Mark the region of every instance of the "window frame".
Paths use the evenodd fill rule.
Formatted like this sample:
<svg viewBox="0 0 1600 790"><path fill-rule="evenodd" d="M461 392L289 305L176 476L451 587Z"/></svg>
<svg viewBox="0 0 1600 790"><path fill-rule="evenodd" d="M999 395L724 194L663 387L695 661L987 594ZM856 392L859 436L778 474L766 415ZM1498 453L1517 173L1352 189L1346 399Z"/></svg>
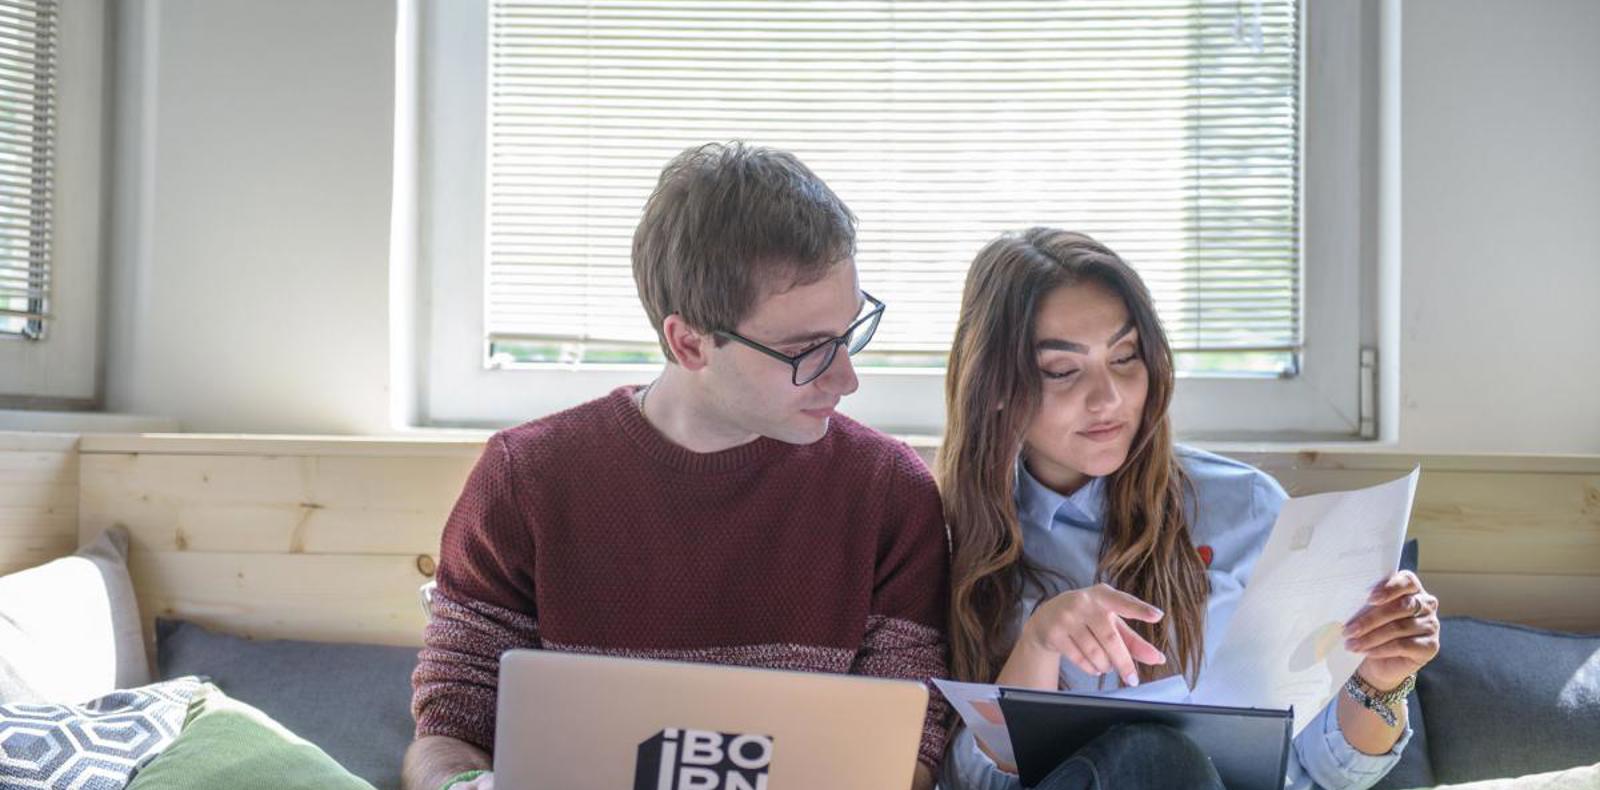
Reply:
<svg viewBox="0 0 1600 790"><path fill-rule="evenodd" d="M100 402L101 282L106 185L105 172L107 13L105 0L60 0L58 23L56 126L51 272L51 317L40 340L0 335L0 408L81 409L98 407Z"/></svg>
<svg viewBox="0 0 1600 790"><path fill-rule="evenodd" d="M1370 2L1315 3L1301 0L1301 184L1302 324L1305 341L1298 374L1281 378L1180 374L1173 406L1174 423L1183 439L1317 440L1361 438L1371 376L1362 374L1363 342L1372 336L1374 320L1365 291L1371 281L1376 228L1366 208L1377 162L1376 138L1369 130L1378 93L1377 71L1368 66L1378 43ZM493 427L518 423L599 397L617 386L648 381L658 370L651 366L539 364L502 369L486 366L485 304L487 92L489 0L425 1L419 10L420 147L419 212L419 282L423 284L419 361L420 418L425 424L444 427ZM861 387L841 408L852 417L891 433L937 435L944 431L944 370L859 368Z"/></svg>

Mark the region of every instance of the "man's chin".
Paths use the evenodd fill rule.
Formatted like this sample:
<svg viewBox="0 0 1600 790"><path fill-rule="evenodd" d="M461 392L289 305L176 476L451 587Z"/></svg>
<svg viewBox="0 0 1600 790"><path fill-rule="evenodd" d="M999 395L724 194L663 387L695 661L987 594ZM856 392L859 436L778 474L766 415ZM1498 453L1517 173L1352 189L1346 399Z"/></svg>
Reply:
<svg viewBox="0 0 1600 790"><path fill-rule="evenodd" d="M776 440L795 445L808 445L819 441L826 435L831 422L831 418L818 419L806 417L802 414L801 420L780 426L773 432L765 435Z"/></svg>

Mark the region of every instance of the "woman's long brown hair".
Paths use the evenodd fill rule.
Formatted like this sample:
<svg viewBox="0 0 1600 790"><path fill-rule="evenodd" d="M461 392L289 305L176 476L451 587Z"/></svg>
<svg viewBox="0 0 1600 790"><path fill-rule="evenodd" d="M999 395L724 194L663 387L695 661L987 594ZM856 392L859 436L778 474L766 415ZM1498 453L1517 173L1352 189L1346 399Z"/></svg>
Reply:
<svg viewBox="0 0 1600 790"><path fill-rule="evenodd" d="M1128 621L1132 628L1168 656L1167 667L1139 667L1142 681L1176 672L1195 684L1201 660L1205 604L1210 588L1192 541L1182 493L1189 484L1174 456L1168 410L1174 386L1172 354L1148 292L1139 276L1115 253L1086 235L1046 227L998 238L979 252L968 274L947 372L947 427L936 468L953 546L950 630L953 675L963 681L992 682L1011 651L1018 604L1026 584L1040 585L1047 570L1033 566L1022 554L1022 532L1014 501L1018 459L1044 383L1036 359L1035 315L1040 303L1054 289L1091 280L1105 284L1122 298L1137 330L1149 384L1141 421L1125 463L1108 477L1106 522L1097 563L1097 581L1103 581L1166 612L1159 624Z"/></svg>

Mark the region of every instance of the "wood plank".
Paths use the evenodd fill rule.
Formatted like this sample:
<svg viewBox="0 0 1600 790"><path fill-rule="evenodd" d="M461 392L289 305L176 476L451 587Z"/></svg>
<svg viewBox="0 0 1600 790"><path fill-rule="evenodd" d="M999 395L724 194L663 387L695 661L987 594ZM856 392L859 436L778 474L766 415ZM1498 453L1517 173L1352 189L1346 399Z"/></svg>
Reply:
<svg viewBox="0 0 1600 790"><path fill-rule="evenodd" d="M0 576L44 564L52 560L72 554L77 548L77 539L73 533L56 535L40 535L25 537L0 536Z"/></svg>
<svg viewBox="0 0 1600 790"><path fill-rule="evenodd" d="M1425 587L1440 598L1442 615L1462 615L1520 623L1537 627L1600 635L1600 576L1554 576L1493 574L1423 573L1422 579Z"/></svg>
<svg viewBox="0 0 1600 790"><path fill-rule="evenodd" d="M13 437L12 445L27 447L17 450L0 450L0 573L7 573L40 564L71 553L77 545L77 497L79 472L76 453L69 444L63 449L45 449L52 441L34 443ZM45 434L44 438L53 440L53 435Z"/></svg>
<svg viewBox="0 0 1600 790"><path fill-rule="evenodd" d="M85 538L116 522L128 527L138 548L160 551L368 554L436 554L443 526L476 458L458 455L424 455L415 457L86 454L83 458L79 535Z"/></svg>
<svg viewBox="0 0 1600 790"><path fill-rule="evenodd" d="M74 454L80 439L76 433L58 433L27 431L0 431L0 451L31 451Z"/></svg>
<svg viewBox="0 0 1600 790"><path fill-rule="evenodd" d="M95 437L73 473L84 482L72 507L85 540L111 523L124 523L134 532L136 583L148 614L166 613L245 635L418 644L423 619L414 594L433 558L444 521L482 445L476 438L436 441L262 437L135 437ZM1399 477L1420 461L1424 466L1411 532L1422 541L1422 567L1428 586L1444 600L1445 611L1557 628L1600 629L1600 457L1424 456L1381 452L1244 454L1242 458L1274 474L1295 494L1362 487ZM21 538L62 529L60 519L39 528L62 498L60 478L38 473L40 461L21 462L14 467L37 478L0 488L0 535ZM28 508L20 531L8 529L7 495L19 514ZM52 543L12 553L49 553ZM9 545L0 540L0 562Z"/></svg>
<svg viewBox="0 0 1600 790"><path fill-rule="evenodd" d="M1467 573L1600 574L1600 476L1567 472L1538 473L1442 470L1425 466L1419 482L1409 535L1419 539L1423 569ZM1292 495L1354 489L1392 480L1404 473L1397 470L1281 469L1271 470Z"/></svg>
<svg viewBox="0 0 1600 790"><path fill-rule="evenodd" d="M1380 448L1366 449L1355 446L1349 449L1298 450L1262 449L1258 446L1223 443L1203 443L1198 446L1273 472L1279 469L1377 471L1390 470L1405 473L1417 464L1439 471L1489 471L1503 473L1544 474L1551 473L1600 474L1600 455L1491 453L1423 454Z"/></svg>
<svg viewBox="0 0 1600 790"><path fill-rule="evenodd" d="M156 616L190 620L221 631L257 638L286 638L420 646L425 620L417 588L427 580L411 556L164 552L134 550L129 563L148 633Z"/></svg>
<svg viewBox="0 0 1600 790"><path fill-rule="evenodd" d="M430 429L416 433L386 437L200 434L84 434L79 445L83 454L179 454L269 456L348 456L412 458L422 456L477 457L492 432L484 430L457 430Z"/></svg>

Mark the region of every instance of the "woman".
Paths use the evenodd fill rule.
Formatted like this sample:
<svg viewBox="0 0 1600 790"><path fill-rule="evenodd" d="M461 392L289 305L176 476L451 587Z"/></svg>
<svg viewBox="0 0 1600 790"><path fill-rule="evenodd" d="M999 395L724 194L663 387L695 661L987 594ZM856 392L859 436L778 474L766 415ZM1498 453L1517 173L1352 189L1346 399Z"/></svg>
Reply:
<svg viewBox="0 0 1600 790"><path fill-rule="evenodd" d="M1171 352L1149 295L1138 275L1110 250L1083 234L1037 228L995 240L979 253L968 275L947 375L947 434L937 469L953 543L951 637L953 675L961 680L1119 696L1140 685L1139 698L1180 701L1197 681L1209 647L1218 643L1286 495L1271 477L1247 465L1173 444L1168 413L1174 382ZM1292 787L1366 787L1388 773L1410 737L1403 696L1413 677L1438 651L1437 602L1408 571L1379 584L1366 607L1346 626L1347 647L1365 655L1354 680L1294 741L1286 783ZM1212 767L1190 740L1171 729L1142 725L1113 729L1065 762L1040 786L1047 788L1221 786ZM954 737L945 765L946 788L1019 788L1013 766L997 765L986 745L964 728Z"/></svg>

